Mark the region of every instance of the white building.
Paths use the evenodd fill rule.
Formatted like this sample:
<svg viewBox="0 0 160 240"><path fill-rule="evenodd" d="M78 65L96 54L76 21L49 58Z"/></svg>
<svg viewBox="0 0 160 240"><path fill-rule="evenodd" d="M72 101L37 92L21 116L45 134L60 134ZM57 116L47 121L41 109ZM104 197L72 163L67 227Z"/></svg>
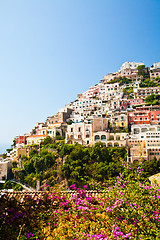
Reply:
<svg viewBox="0 0 160 240"><path fill-rule="evenodd" d="M120 67L120 72L121 72L126 69L130 69L128 68L133 69L137 69L138 66L143 65L145 64L143 63L129 62L125 62L124 64L123 62L121 69Z"/></svg>
<svg viewBox="0 0 160 240"><path fill-rule="evenodd" d="M160 126L158 125L142 124L136 124L131 126L131 133L130 137L133 139L139 139L146 140L153 139L160 140Z"/></svg>
<svg viewBox="0 0 160 240"><path fill-rule="evenodd" d="M158 63L154 63L152 67L150 67L150 70L156 69L160 68L160 62L156 62Z"/></svg>

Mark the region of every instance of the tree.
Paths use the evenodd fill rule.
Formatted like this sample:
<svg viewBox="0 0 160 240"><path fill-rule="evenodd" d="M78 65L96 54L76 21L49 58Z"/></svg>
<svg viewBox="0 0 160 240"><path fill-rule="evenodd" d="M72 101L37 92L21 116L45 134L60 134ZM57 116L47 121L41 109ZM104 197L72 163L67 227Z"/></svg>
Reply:
<svg viewBox="0 0 160 240"><path fill-rule="evenodd" d="M62 138L59 131L56 131L56 140L61 140Z"/></svg>
<svg viewBox="0 0 160 240"><path fill-rule="evenodd" d="M18 163L15 161L12 162L12 167L15 168L17 168Z"/></svg>
<svg viewBox="0 0 160 240"><path fill-rule="evenodd" d="M151 94L151 95L145 98L145 102L151 105L151 104L154 105L159 105L160 103L160 95Z"/></svg>
<svg viewBox="0 0 160 240"><path fill-rule="evenodd" d="M38 152L38 151L34 149L31 149L30 153L29 154L29 158L31 158L39 153Z"/></svg>
<svg viewBox="0 0 160 240"><path fill-rule="evenodd" d="M71 119L66 123L69 125L73 124L72 123L72 120Z"/></svg>
<svg viewBox="0 0 160 240"><path fill-rule="evenodd" d="M48 136L41 142L40 146L42 146L40 147L45 146L49 144L52 144L53 143L53 139L49 136Z"/></svg>
<svg viewBox="0 0 160 240"><path fill-rule="evenodd" d="M138 72L138 75L140 75L144 76L146 72L146 68L145 67L147 66L143 65L139 65L137 68Z"/></svg>

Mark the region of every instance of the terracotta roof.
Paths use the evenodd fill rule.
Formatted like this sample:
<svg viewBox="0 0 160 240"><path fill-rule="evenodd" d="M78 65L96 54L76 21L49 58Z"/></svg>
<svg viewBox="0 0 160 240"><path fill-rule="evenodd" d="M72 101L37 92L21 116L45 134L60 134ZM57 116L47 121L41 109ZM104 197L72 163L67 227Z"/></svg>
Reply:
<svg viewBox="0 0 160 240"><path fill-rule="evenodd" d="M34 138L33 137L37 138L35 137L46 137L48 135L32 135L28 137Z"/></svg>

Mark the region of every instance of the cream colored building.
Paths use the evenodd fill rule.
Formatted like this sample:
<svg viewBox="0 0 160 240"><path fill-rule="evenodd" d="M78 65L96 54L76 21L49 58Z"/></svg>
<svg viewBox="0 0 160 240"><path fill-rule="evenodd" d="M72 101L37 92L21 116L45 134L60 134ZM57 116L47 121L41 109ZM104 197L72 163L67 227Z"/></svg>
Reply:
<svg viewBox="0 0 160 240"><path fill-rule="evenodd" d="M40 144L42 140L44 140L45 139L47 135L32 135L28 137L27 140L27 145L38 144Z"/></svg>
<svg viewBox="0 0 160 240"><path fill-rule="evenodd" d="M103 131L107 129L108 125L108 119L104 118L92 118L94 119L89 119L82 123L72 123L72 124L67 126L66 139L66 143L71 143L73 144L77 142L77 143L85 145L92 145L93 143L93 134L94 132Z"/></svg>
<svg viewBox="0 0 160 240"><path fill-rule="evenodd" d="M6 158L8 159L2 159L1 157L0 162L0 180L3 181L8 179L10 173L12 168L12 164L10 159Z"/></svg>
<svg viewBox="0 0 160 240"><path fill-rule="evenodd" d="M93 144L94 146L97 142L101 141L101 142L105 143L106 147L124 147L122 146L126 147L126 140L128 136L128 134L126 133L112 133L104 131L100 131L93 134Z"/></svg>

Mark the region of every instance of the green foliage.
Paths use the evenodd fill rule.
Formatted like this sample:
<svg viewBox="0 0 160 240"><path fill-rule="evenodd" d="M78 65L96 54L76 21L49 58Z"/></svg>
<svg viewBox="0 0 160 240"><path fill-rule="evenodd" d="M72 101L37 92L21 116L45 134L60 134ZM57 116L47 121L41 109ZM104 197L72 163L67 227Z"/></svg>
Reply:
<svg viewBox="0 0 160 240"><path fill-rule="evenodd" d="M148 78L146 79L140 83L140 87L144 88L143 87L145 88L148 87L156 87L160 86L159 82L157 82L154 80L150 80L150 78Z"/></svg>
<svg viewBox="0 0 160 240"><path fill-rule="evenodd" d="M12 189L12 183L10 181L6 181L3 186L4 189Z"/></svg>
<svg viewBox="0 0 160 240"><path fill-rule="evenodd" d="M47 149L42 149L39 153L31 154L31 156L23 162L23 166L24 170L19 171L19 175L16 171L17 178L24 182L29 184L34 187L36 184L36 180L41 180L39 181L47 180L52 187L60 179L62 180L67 179L68 185L75 184L80 187L81 187L85 184L89 185L91 183L99 184L100 187L105 183L107 184L111 181L115 179L119 172L122 172L124 168L123 165L123 160L126 160L126 151L124 147L120 148L106 148L105 144L101 142L96 143L94 147L87 147L77 144L74 145L70 144L65 144L61 141L59 141L54 143L55 152L48 151ZM144 162L144 170L143 176L148 176L157 173L159 170L159 162L152 161L148 162ZM137 166L135 161L132 167L132 171L130 176L134 175L134 171Z"/></svg>
<svg viewBox="0 0 160 240"><path fill-rule="evenodd" d="M124 84L128 84L132 82L132 79L126 78L124 75L123 77L119 76L121 77L116 77L116 78L108 82L110 84L119 82L117 83L120 83L121 85Z"/></svg>
<svg viewBox="0 0 160 240"><path fill-rule="evenodd" d="M7 158L7 154L5 152L3 155L2 153L2 158L5 159Z"/></svg>
<svg viewBox="0 0 160 240"><path fill-rule="evenodd" d="M12 152L13 148L9 148L11 149L6 149L6 150L9 154L11 150Z"/></svg>
<svg viewBox="0 0 160 240"><path fill-rule="evenodd" d="M97 190L96 195L85 190L88 186L84 185L82 189L77 189L75 185L69 186L75 191L69 195L66 191L63 194L55 192L41 193L40 197L33 198L24 194L22 196L23 202L19 198L11 198L6 194L1 196L0 207L0 239L24 240L28 239L51 240L69 240L73 239L82 240L96 239L107 240L115 239L116 240L129 239L158 240L160 235L160 223L159 218L160 200L159 187L157 186L152 186L141 178L137 179L133 177L129 180L123 177L129 169L125 168L123 173L118 175L112 186L108 187L103 191ZM95 168L97 167L99 171L95 175L96 179L100 180L102 174L104 174L106 170L104 164L95 162ZM142 166L138 164L140 169Z"/></svg>
<svg viewBox="0 0 160 240"><path fill-rule="evenodd" d="M122 161L125 157L126 152L124 148L106 148L104 144L100 142L95 144L95 146L91 148L87 148L83 146L79 145L76 145L69 155L65 161L64 165L62 167L62 171L63 175L67 178L69 184L75 184L80 187L85 184L87 184L92 180L90 179L94 179L94 181L102 182L106 181L111 177L116 177L119 172L123 169L122 165Z"/></svg>
<svg viewBox="0 0 160 240"><path fill-rule="evenodd" d="M20 191L24 188L22 186L14 182L10 181L7 181L3 184L2 189L12 189L16 191Z"/></svg>
<svg viewBox="0 0 160 240"><path fill-rule="evenodd" d="M32 171L32 173L27 175L26 177L25 175L24 182L28 184L34 188L36 187L36 182L37 180L35 175Z"/></svg>
<svg viewBox="0 0 160 240"><path fill-rule="evenodd" d="M45 146L49 144L52 144L53 143L53 139L49 136L48 136L41 142L40 146L42 147Z"/></svg>
<svg viewBox="0 0 160 240"><path fill-rule="evenodd" d="M13 161L12 163L12 167L15 168L17 168L18 162L17 161Z"/></svg>
<svg viewBox="0 0 160 240"><path fill-rule="evenodd" d="M23 187L21 185L17 184L13 187L14 191L22 191L23 189Z"/></svg>
<svg viewBox="0 0 160 240"><path fill-rule="evenodd" d="M152 160L148 161L144 161L143 164L143 168L144 170L143 175L144 177L148 177L152 175L156 174L160 172L160 158L158 161L155 156Z"/></svg>
<svg viewBox="0 0 160 240"><path fill-rule="evenodd" d="M133 92L133 87L125 87L127 88L123 88L123 93L127 94L128 95Z"/></svg>
<svg viewBox="0 0 160 240"><path fill-rule="evenodd" d="M62 138L59 131L56 131L56 140L62 140Z"/></svg>
<svg viewBox="0 0 160 240"><path fill-rule="evenodd" d="M160 105L160 95L151 94L151 95L145 98L145 101L146 103L152 105L150 104L155 105Z"/></svg>
<svg viewBox="0 0 160 240"><path fill-rule="evenodd" d="M16 144L15 140L14 138L13 143L12 145L15 146Z"/></svg>
<svg viewBox="0 0 160 240"><path fill-rule="evenodd" d="M72 120L71 119L66 123L69 125L73 124L72 123Z"/></svg>
<svg viewBox="0 0 160 240"><path fill-rule="evenodd" d="M156 82L160 83L160 77L158 75L155 79Z"/></svg>
<svg viewBox="0 0 160 240"><path fill-rule="evenodd" d="M39 152L35 149L31 149L30 153L29 154L29 158L31 158L36 154Z"/></svg>
<svg viewBox="0 0 160 240"><path fill-rule="evenodd" d="M138 75L144 76L142 77L144 78L149 78L149 72L148 67L147 69L145 65L140 65L137 67L138 71Z"/></svg>
<svg viewBox="0 0 160 240"><path fill-rule="evenodd" d="M139 76L140 75L142 75L142 73L143 73L145 69L145 65L139 65L137 68Z"/></svg>

